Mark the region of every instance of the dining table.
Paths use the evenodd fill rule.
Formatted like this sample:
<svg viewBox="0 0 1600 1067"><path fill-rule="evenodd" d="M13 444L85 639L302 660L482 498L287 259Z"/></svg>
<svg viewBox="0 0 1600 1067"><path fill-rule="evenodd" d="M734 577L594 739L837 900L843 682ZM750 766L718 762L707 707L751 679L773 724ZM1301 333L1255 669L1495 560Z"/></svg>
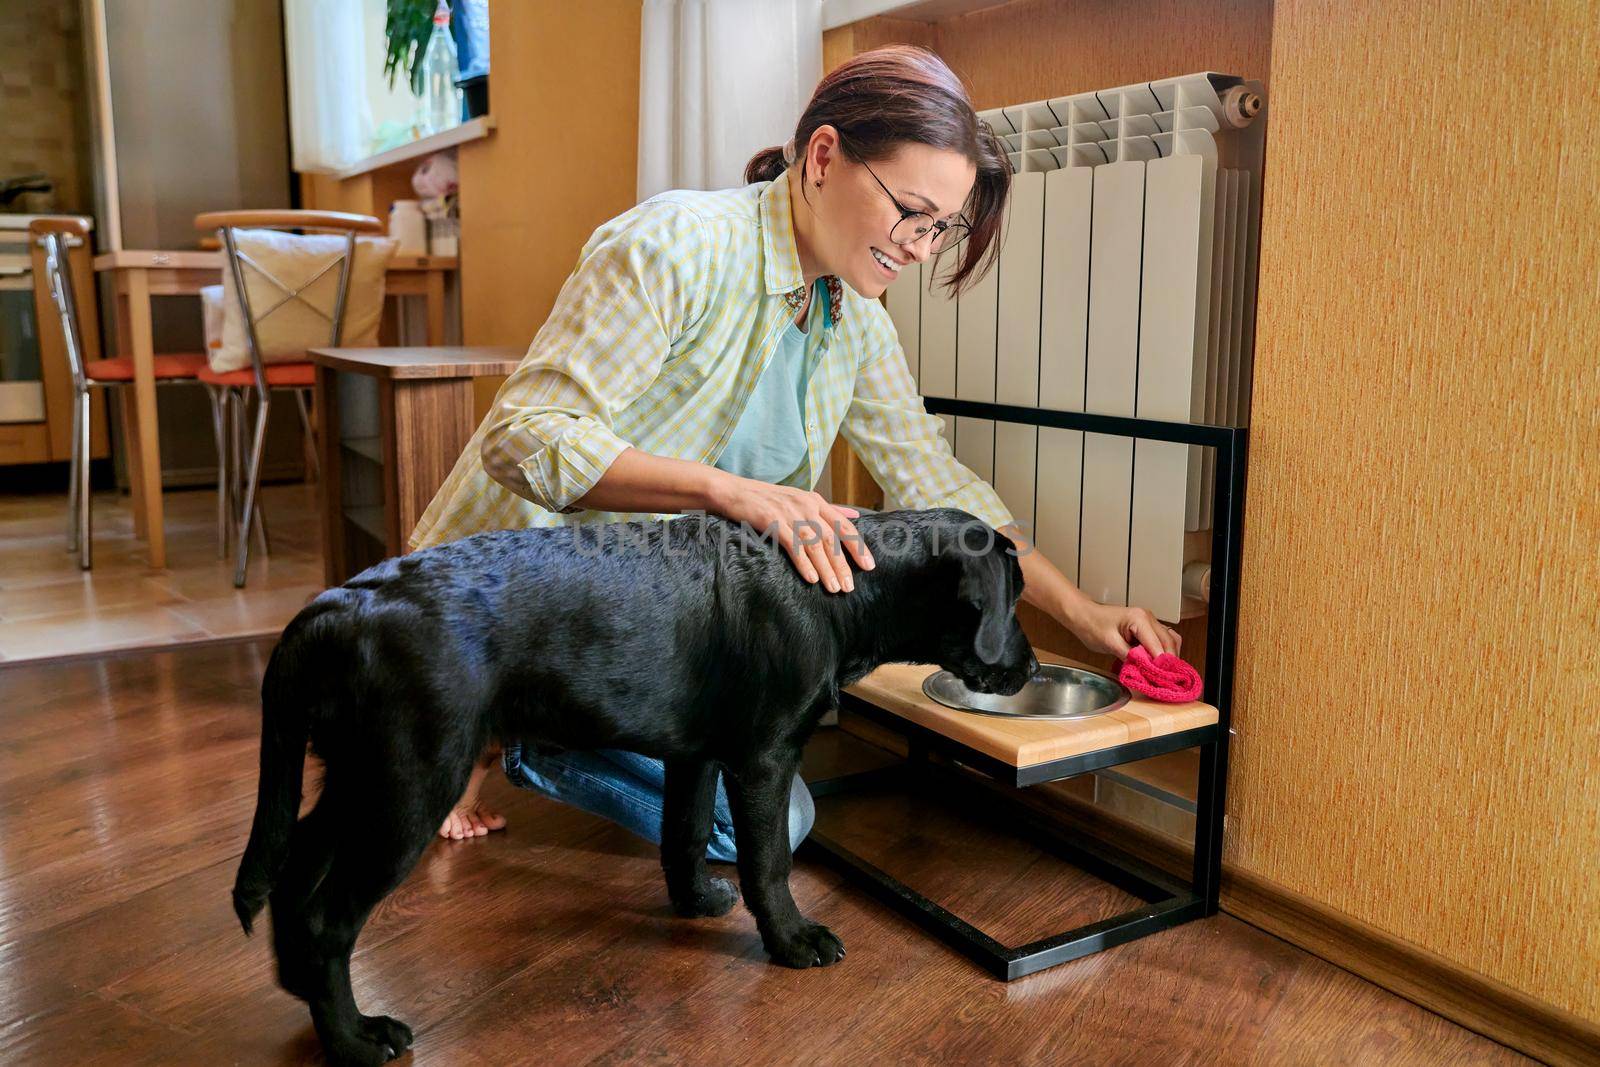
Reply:
<svg viewBox="0 0 1600 1067"><path fill-rule="evenodd" d="M121 250L100 254L93 259L95 271L107 274L112 282L117 353L133 359L133 390L121 390L128 449L128 470L136 534L146 540L150 564L154 568L165 568L165 552L151 301L156 296L194 296L203 288L221 282L225 255L220 251L200 250L163 251ZM426 344L438 345L444 342L446 280L458 267L457 257L396 254L386 274L386 296L421 298L426 302Z"/></svg>

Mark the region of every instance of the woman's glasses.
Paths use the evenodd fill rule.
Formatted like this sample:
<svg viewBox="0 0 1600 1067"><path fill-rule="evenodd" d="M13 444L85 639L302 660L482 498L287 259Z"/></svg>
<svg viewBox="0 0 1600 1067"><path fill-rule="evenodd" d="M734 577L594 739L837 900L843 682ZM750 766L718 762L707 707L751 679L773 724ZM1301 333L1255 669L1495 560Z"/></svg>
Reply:
<svg viewBox="0 0 1600 1067"><path fill-rule="evenodd" d="M894 195L863 160L862 164L880 186L902 216L890 231L891 242L904 245L912 244L926 236L931 231L933 236L930 246L930 254L937 255L951 250L961 243L970 231L969 226L959 218L953 222L935 219L926 212L912 210L902 205Z"/></svg>

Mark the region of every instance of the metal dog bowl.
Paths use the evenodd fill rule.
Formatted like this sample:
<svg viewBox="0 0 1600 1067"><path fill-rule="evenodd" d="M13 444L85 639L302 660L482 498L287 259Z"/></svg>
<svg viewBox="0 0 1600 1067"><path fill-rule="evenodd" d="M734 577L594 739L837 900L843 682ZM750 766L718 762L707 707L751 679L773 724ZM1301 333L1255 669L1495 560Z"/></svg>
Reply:
<svg viewBox="0 0 1600 1067"><path fill-rule="evenodd" d="M1027 684L1015 694L1008 696L970 691L957 675L947 670L936 671L925 678L922 688L925 695L943 705L958 710L1025 719L1080 719L1102 714L1123 707L1131 699L1128 690L1114 679L1090 671L1056 664L1042 664Z"/></svg>

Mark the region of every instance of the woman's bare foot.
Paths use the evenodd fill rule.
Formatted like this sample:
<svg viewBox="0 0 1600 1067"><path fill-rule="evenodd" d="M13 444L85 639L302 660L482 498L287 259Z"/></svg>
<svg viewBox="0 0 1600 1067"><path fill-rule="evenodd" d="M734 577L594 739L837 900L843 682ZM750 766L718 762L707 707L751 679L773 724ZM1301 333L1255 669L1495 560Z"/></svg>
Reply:
<svg viewBox="0 0 1600 1067"><path fill-rule="evenodd" d="M479 798L479 792L493 759L474 766L464 793L453 809L446 817L438 832L441 837L456 840L485 835L491 831L503 829L507 823L505 817L487 808Z"/></svg>
<svg viewBox="0 0 1600 1067"><path fill-rule="evenodd" d="M489 770L497 759L499 752L495 748L474 766L461 799L446 817L439 830L439 836L454 840L460 840L503 829L506 825L505 817L487 807L479 798L480 790ZM299 817L308 813L315 804L320 795L325 764L307 748L301 801Z"/></svg>

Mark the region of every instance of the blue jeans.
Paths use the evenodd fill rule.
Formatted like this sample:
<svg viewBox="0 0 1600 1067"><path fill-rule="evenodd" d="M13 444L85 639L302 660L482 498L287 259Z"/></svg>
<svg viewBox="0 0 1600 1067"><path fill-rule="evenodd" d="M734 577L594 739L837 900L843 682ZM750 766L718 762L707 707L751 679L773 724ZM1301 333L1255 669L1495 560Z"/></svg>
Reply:
<svg viewBox="0 0 1600 1067"><path fill-rule="evenodd" d="M662 760L618 749L570 750L543 756L517 745L507 745L501 762L512 783L608 819L654 843L660 845L665 772ZM736 846L733 820L720 769L717 774L712 827L706 856L710 861L736 862ZM792 851L810 830L815 814L809 791L797 774L791 786L789 816L790 846Z"/></svg>

